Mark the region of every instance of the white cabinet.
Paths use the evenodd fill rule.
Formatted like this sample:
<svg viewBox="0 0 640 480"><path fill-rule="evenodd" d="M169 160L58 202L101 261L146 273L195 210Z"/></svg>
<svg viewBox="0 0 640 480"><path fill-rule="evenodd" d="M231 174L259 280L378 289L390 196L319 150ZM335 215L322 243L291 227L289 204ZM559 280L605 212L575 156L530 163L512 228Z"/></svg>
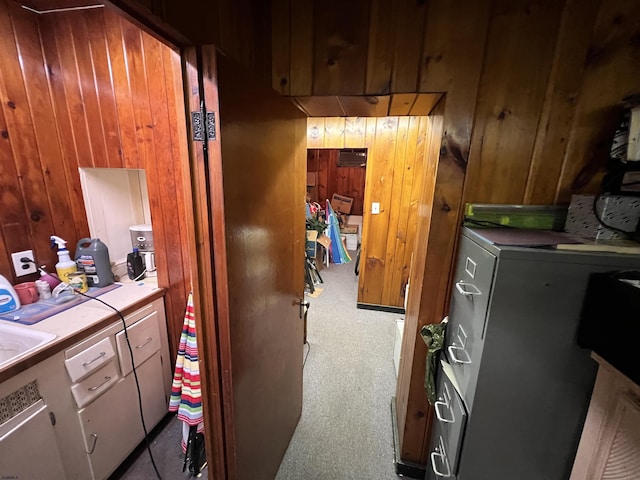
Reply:
<svg viewBox="0 0 640 480"><path fill-rule="evenodd" d="M77 407L77 416L83 439L82 451L75 454L85 457L89 465L92 479L106 479L144 438L138 395L138 387L143 409L145 426L148 432L167 414L171 375L163 303L157 300L126 317L126 333L120 320L97 334L65 351L65 367L73 383L70 388ZM138 383L132 371L135 364Z"/></svg>
<svg viewBox="0 0 640 480"><path fill-rule="evenodd" d="M43 400L40 399L23 410L0 426L0 478L64 480L66 478L62 463L61 457L48 409Z"/></svg>
<svg viewBox="0 0 640 480"><path fill-rule="evenodd" d="M85 452L90 462L94 479L105 479L129 454L144 438L134 377L132 373L121 379L111 388L89 405L78 412L85 445ZM146 427L150 431L167 412L167 404L162 383L157 380L162 377L162 365L159 352L157 352L137 369Z"/></svg>

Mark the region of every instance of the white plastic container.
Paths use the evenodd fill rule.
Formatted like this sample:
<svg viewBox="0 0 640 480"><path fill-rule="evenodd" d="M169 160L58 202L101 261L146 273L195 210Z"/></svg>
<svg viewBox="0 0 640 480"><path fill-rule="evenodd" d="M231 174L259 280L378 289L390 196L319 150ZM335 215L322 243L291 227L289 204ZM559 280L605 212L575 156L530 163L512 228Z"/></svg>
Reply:
<svg viewBox="0 0 640 480"><path fill-rule="evenodd" d="M21 306L18 296L15 290L11 284L4 276L0 275L0 313L4 313L13 311L18 310Z"/></svg>

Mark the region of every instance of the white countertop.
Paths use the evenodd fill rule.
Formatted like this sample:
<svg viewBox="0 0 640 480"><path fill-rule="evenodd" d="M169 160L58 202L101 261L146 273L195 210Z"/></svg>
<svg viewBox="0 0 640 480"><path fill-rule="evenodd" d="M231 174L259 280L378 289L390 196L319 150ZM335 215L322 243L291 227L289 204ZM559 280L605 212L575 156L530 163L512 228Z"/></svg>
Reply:
<svg viewBox="0 0 640 480"><path fill-rule="evenodd" d="M54 347L85 330L90 328L109 318L117 315L115 311L100 302L92 300L87 301L31 325L23 325L8 321L0 320L4 324L14 325L23 328L55 334L56 338L32 351L27 356L20 356L0 368L0 377L7 370L45 350L58 351ZM127 281L115 282L122 286L103 294L98 298L119 310L124 310L132 305L158 293L157 279L153 277L136 282Z"/></svg>

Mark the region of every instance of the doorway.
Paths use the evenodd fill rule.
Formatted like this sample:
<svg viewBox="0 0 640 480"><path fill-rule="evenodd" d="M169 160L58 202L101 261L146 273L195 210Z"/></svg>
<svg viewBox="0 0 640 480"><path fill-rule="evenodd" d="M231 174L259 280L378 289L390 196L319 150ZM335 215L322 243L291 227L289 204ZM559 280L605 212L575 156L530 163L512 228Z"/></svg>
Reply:
<svg viewBox="0 0 640 480"><path fill-rule="evenodd" d="M367 148L367 154L362 211L360 270L357 302L359 307L404 313L406 295L410 274L417 229L420 206L432 202L433 192L425 194L425 190L432 182L438 155L430 149L432 121L427 115L411 116L364 117L312 117L307 120L307 147L309 152L321 152L338 151L344 148ZM318 176L318 191L322 194L321 185L324 177Z"/></svg>

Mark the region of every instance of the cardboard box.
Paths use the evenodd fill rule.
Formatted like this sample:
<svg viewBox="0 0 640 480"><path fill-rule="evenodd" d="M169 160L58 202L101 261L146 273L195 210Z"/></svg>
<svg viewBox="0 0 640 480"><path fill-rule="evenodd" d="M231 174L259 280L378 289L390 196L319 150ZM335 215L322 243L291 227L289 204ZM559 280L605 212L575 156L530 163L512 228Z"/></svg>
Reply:
<svg viewBox="0 0 640 480"><path fill-rule="evenodd" d="M353 225L347 224L341 228L341 233L344 234L357 234L358 232L358 225Z"/></svg>
<svg viewBox="0 0 640 480"><path fill-rule="evenodd" d="M606 239L624 238L623 234L602 225L593 213L593 205L594 195L573 195L569 208L565 225L565 231L582 237L599 240ZM602 195L595 206L600 218L608 225L626 231L634 232L640 219L640 197L609 195Z"/></svg>
<svg viewBox="0 0 640 480"><path fill-rule="evenodd" d="M354 198L336 194L333 194L331 201L331 206L336 213L350 214L352 207Z"/></svg>
<svg viewBox="0 0 640 480"><path fill-rule="evenodd" d="M315 258L317 253L317 244L318 232L315 230L306 230L306 253L309 258Z"/></svg>
<svg viewBox="0 0 640 480"><path fill-rule="evenodd" d="M345 242L347 250L357 250L358 238L357 233L352 233L354 234L343 234L341 235L345 238Z"/></svg>

